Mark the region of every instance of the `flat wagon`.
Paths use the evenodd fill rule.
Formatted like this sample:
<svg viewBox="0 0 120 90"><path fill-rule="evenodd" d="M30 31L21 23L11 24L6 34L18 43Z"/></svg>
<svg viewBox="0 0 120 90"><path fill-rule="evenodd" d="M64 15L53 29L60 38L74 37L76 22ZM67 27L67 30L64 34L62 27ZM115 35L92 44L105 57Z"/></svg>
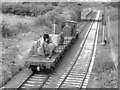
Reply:
<svg viewBox="0 0 120 90"><path fill-rule="evenodd" d="M52 56L53 57L49 58L45 56L34 55L30 55L30 56L26 58L25 62L25 66L32 69L32 71L36 71L47 70L52 70L54 69L56 64L59 63L60 59L61 61L61 57L63 57L65 53L70 47L78 37L79 35L78 31L77 30L77 22L73 21L65 20L67 21L62 22L63 27L62 27L60 35L60 38L62 42L57 45L53 53L52 52ZM65 26L66 22L68 26Z"/></svg>

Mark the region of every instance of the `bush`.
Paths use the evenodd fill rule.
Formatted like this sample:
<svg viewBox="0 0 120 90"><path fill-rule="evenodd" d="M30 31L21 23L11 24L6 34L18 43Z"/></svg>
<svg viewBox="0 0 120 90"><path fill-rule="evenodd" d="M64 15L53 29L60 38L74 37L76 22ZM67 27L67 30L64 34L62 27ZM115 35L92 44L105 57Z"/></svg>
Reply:
<svg viewBox="0 0 120 90"><path fill-rule="evenodd" d="M75 20L79 21L80 19L81 6L80 4L73 2L75 3L71 3L68 7L67 5L66 9L72 12L69 12L73 14L72 16L74 19L73 20L77 21ZM74 15L75 15L75 16L74 17Z"/></svg>
<svg viewBox="0 0 120 90"><path fill-rule="evenodd" d="M58 2L51 2L53 6L57 6L58 4Z"/></svg>
<svg viewBox="0 0 120 90"><path fill-rule="evenodd" d="M1 30L2 34L2 37L5 38L12 38L16 37L19 33L25 33L30 31L30 25L29 25L26 23L17 22L16 24L12 26L6 23L6 21L2 21L2 32Z"/></svg>
<svg viewBox="0 0 120 90"><path fill-rule="evenodd" d="M67 8L65 10L64 8L63 14L61 15L63 15L65 19L77 21L77 16L75 12L73 11L71 10L73 9Z"/></svg>
<svg viewBox="0 0 120 90"><path fill-rule="evenodd" d="M118 9L119 5L119 2L112 2L109 4L113 7L117 7Z"/></svg>
<svg viewBox="0 0 120 90"><path fill-rule="evenodd" d="M4 21L2 21L2 37L4 38L8 37L12 37L12 33L9 25Z"/></svg>
<svg viewBox="0 0 120 90"><path fill-rule="evenodd" d="M6 49L11 48L9 47L13 46L14 43L13 40L7 39L8 38L3 38L2 40L2 44L3 50L5 48Z"/></svg>
<svg viewBox="0 0 120 90"><path fill-rule="evenodd" d="M12 76L12 74L9 70L9 69L6 65L2 65L2 86L8 82Z"/></svg>
<svg viewBox="0 0 120 90"><path fill-rule="evenodd" d="M34 25L38 27L42 26L49 25L49 22L47 17L45 16L40 16L36 18L34 22Z"/></svg>
<svg viewBox="0 0 120 90"><path fill-rule="evenodd" d="M45 4L47 5L43 4L43 6L41 3L41 5L33 3L28 3L30 4L26 3L15 3L11 2L11 3L4 2L2 5L2 9L3 7L2 12L3 13L8 13L17 15L28 16L36 16L44 14L53 9L53 6L49 4Z"/></svg>
<svg viewBox="0 0 120 90"><path fill-rule="evenodd" d="M7 47L5 52L2 53L2 61L1 59L2 63L1 61L2 65L2 80L3 78L2 85L3 85L11 79L12 77L13 76L21 70L22 70L23 67L24 69L24 62L22 58L22 54L19 49L19 48L15 46L15 41L12 39L6 39L4 38L2 43L3 47L2 49L5 49L3 48Z"/></svg>
<svg viewBox="0 0 120 90"><path fill-rule="evenodd" d="M30 30L30 25L29 25L26 23L17 22L16 26L15 24L14 27L15 28L17 29L13 32L17 31L15 32L19 33L25 33L30 31L31 29Z"/></svg>
<svg viewBox="0 0 120 90"><path fill-rule="evenodd" d="M52 29L53 31L53 23L55 23L59 25L61 24L61 22L65 20L65 18L61 13L60 15L57 11L53 10L54 11L50 11L43 16L39 16L34 22L35 28L36 26L39 27L43 26L45 28L46 27L48 31L49 29L48 33L50 30L50 33ZM43 31L43 30L42 29L42 31Z"/></svg>
<svg viewBox="0 0 120 90"><path fill-rule="evenodd" d="M24 63L23 63L22 59L21 59L17 56L21 55L21 54L20 50L16 47L13 47L9 48L9 49L6 54L5 52L2 56L2 62L4 65L8 65L6 66L10 69L9 70L12 74L13 75L14 75L20 70L24 67Z"/></svg>
<svg viewBox="0 0 120 90"><path fill-rule="evenodd" d="M59 13L60 14L64 13L63 12L63 8L58 6L56 8L55 6L55 11Z"/></svg>
<svg viewBox="0 0 120 90"><path fill-rule="evenodd" d="M78 16L74 10L73 11L72 7L67 7L63 9L62 8L58 6L58 8L54 8L56 9L48 12L43 16L43 14L41 17L41 15L38 17L37 18L34 22L34 25L39 27L44 26L50 28L48 29L53 29L53 23L56 23L57 25L61 25L62 22L66 20L72 20L77 21L78 17ZM62 12L59 12L59 10L62 10Z"/></svg>
<svg viewBox="0 0 120 90"><path fill-rule="evenodd" d="M18 73L20 68L19 67L17 64L11 64L11 66L10 64L8 68L10 69L10 73L11 72L13 76L17 74Z"/></svg>
<svg viewBox="0 0 120 90"><path fill-rule="evenodd" d="M45 15L51 23L51 24L55 23L58 24L62 24L60 23L64 20L63 16L62 16L57 12L54 10L52 11L51 11L45 14Z"/></svg>

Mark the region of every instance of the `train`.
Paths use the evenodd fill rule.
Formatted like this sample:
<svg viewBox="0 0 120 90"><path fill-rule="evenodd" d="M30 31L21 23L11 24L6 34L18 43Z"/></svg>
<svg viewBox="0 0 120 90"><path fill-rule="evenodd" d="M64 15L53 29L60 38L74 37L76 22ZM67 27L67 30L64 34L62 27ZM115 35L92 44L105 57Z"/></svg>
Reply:
<svg viewBox="0 0 120 90"><path fill-rule="evenodd" d="M83 9L81 15L81 19L85 19L92 13L92 9L90 8L86 8L88 9Z"/></svg>
<svg viewBox="0 0 120 90"><path fill-rule="evenodd" d="M25 63L25 67L30 68L33 72L38 71L48 70L50 71L54 69L56 64L60 62L62 57L63 57L65 53L76 40L79 36L79 32L77 30L77 22L75 21L70 20L66 20L62 22L61 25L61 29L59 29L59 32L55 32L51 34L48 34L52 42L54 43L55 47L53 52L52 53L50 58L47 57L49 56L41 56L36 54L36 55L31 54L32 52L32 47L29 53L29 56L26 58ZM36 41L36 46L37 44L39 41L40 40ZM55 31L57 31L56 29Z"/></svg>

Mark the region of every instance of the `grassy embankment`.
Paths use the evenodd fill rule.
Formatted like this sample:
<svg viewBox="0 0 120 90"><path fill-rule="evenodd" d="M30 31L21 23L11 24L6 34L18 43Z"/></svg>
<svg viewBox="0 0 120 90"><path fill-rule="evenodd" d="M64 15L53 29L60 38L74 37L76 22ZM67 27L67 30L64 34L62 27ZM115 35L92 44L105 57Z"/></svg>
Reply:
<svg viewBox="0 0 120 90"><path fill-rule="evenodd" d="M102 35L102 27L100 23L100 27L98 39L98 43L97 47L96 56L94 64L91 75L90 80L88 86L88 88L118 88L118 69L116 67L116 62L118 62L117 55L118 55L117 51L118 45L117 46L118 36L118 19L116 13L118 14L117 10L115 8L113 9L110 8L109 11L111 12L107 12L110 17L110 22L107 22L107 26L105 28L105 36L107 39L107 44L105 45L101 45ZM113 52L115 56L113 58ZM110 23L110 27L109 25Z"/></svg>
<svg viewBox="0 0 120 90"><path fill-rule="evenodd" d="M111 49L113 60L115 64L116 68L118 65L118 46L119 48L118 44L119 46L118 41L118 31L119 33L118 28L118 22L120 22L120 19L118 19L118 13L119 15L118 10L119 9L113 8L111 9L113 10L109 10L109 16L110 14L109 18L110 16L109 20L110 20L109 24L110 28L109 26L109 31L110 35L108 36L110 36L111 44Z"/></svg>

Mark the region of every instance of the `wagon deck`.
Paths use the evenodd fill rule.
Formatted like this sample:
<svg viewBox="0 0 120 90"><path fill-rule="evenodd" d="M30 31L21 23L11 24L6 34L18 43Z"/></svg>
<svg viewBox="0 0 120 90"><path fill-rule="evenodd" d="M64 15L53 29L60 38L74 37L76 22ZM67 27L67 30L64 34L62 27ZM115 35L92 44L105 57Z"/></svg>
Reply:
<svg viewBox="0 0 120 90"><path fill-rule="evenodd" d="M31 56L26 59L26 61L39 63L40 62L53 62L55 58L56 55L57 57L58 53L55 53L50 59L44 56Z"/></svg>
<svg viewBox="0 0 120 90"><path fill-rule="evenodd" d="M57 63L57 60L61 57L71 44L70 45L71 41L72 43L73 37L68 37L66 38L65 36L64 40L63 45L60 45L56 47L55 52L55 54L54 52L51 58L50 58L43 56L29 56L25 61L25 66L28 67L31 65L32 65L35 66L33 65L38 66L48 66L45 68L49 68L55 64L56 61Z"/></svg>

